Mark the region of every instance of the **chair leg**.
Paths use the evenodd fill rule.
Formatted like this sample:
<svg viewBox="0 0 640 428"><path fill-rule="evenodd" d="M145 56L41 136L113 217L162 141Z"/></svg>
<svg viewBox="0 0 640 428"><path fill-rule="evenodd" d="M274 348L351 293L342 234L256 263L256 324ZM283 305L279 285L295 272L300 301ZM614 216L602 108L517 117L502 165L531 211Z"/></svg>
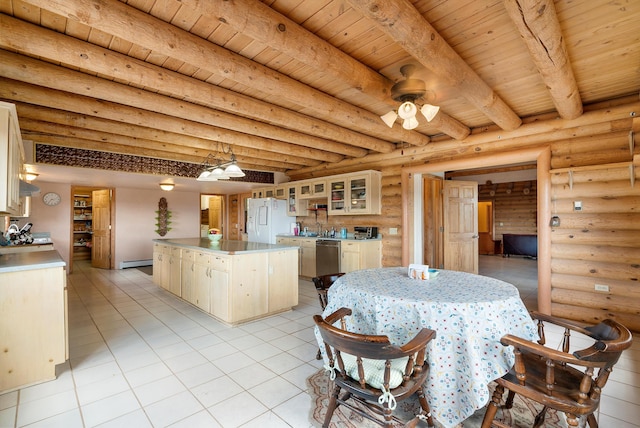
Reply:
<svg viewBox="0 0 640 428"><path fill-rule="evenodd" d="M321 360L322 358L320 349L318 349L316 356L316 360Z"/></svg>
<svg viewBox="0 0 640 428"><path fill-rule="evenodd" d="M383 408L384 422L385 427L392 428L394 423L392 417L393 410L386 406Z"/></svg>
<svg viewBox="0 0 640 428"><path fill-rule="evenodd" d="M590 428L599 428L599 425L593 413L587 416L587 422Z"/></svg>
<svg viewBox="0 0 640 428"><path fill-rule="evenodd" d="M513 403L515 395L515 392L509 390L506 402L505 403L505 407L506 409L510 409L513 407Z"/></svg>
<svg viewBox="0 0 640 428"><path fill-rule="evenodd" d="M578 419L575 414L567 413L566 412L567 425L570 427L575 427L579 426L579 422Z"/></svg>
<svg viewBox="0 0 640 428"><path fill-rule="evenodd" d="M337 401L341 388L336 384L331 393L329 398L329 402L323 425L323 428L328 428L332 417L334 412L337 407Z"/></svg>
<svg viewBox="0 0 640 428"><path fill-rule="evenodd" d="M545 417L546 416L546 412L548 408L547 406L544 406L542 410L540 412L536 417L532 428L538 428L542 426L543 426Z"/></svg>
<svg viewBox="0 0 640 428"><path fill-rule="evenodd" d="M422 414L426 417L429 428L434 426L433 419L431 414L429 405L425 397L424 391L422 387L416 391L418 396L418 399L422 409Z"/></svg>
<svg viewBox="0 0 640 428"><path fill-rule="evenodd" d="M481 428L490 428L495 417L502 398L504 391L504 387L499 384L496 387L491 400L487 407L482 423Z"/></svg>

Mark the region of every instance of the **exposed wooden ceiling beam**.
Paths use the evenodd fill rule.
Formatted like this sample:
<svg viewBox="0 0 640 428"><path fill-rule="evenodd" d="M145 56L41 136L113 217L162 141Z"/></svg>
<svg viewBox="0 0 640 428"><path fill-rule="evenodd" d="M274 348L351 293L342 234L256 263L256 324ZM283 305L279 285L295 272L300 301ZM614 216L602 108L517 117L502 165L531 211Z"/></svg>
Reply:
<svg viewBox="0 0 640 428"><path fill-rule="evenodd" d="M192 136L230 144L234 147L239 146L254 148L258 147L286 155L303 156L322 161L333 159L341 160L343 156L316 149L309 148L235 132L187 120L136 108L72 94L0 78L0 98L28 103L107 119L177 133L184 133ZM175 101L169 98L153 94L157 99L155 104L168 103Z"/></svg>
<svg viewBox="0 0 640 428"><path fill-rule="evenodd" d="M66 112L52 110L46 111L40 108L34 112L33 106L18 102L16 106L20 117L21 130L27 131L33 134L37 133L79 138L132 146L138 145L142 148L185 154L199 157L201 162L209 154L213 152L212 146L216 142L142 127L133 127L128 125ZM272 166L281 169L295 169L305 166L319 165L320 161L285 155L279 155L261 150L238 147L233 151L239 162L263 163L270 171ZM153 138L158 136L162 138Z"/></svg>
<svg viewBox="0 0 640 428"><path fill-rule="evenodd" d="M583 111L581 98L567 52L553 0L504 0L505 8L521 35L549 91L560 116L566 119L573 119L581 115Z"/></svg>
<svg viewBox="0 0 640 428"><path fill-rule="evenodd" d="M286 99L313 113L314 117L390 141L402 140L414 145L424 145L430 141L428 136L402 129L390 129L374 114L307 86L287 76L196 36L177 27L157 19L116 0L103 0L100 8L81 0L30 0L29 3L121 38L142 45L156 53L180 60L193 65L197 65L204 70L272 95ZM388 152L396 147L388 147ZM290 123L280 124L287 127Z"/></svg>
<svg viewBox="0 0 640 428"><path fill-rule="evenodd" d="M354 157L362 157L368 153L367 148L375 151L386 152L394 144L322 122L318 120L240 95L228 90L95 46L0 14L0 46L76 67L119 81L128 81L140 86L214 108L223 108L230 104L236 109L235 114L194 107L183 101L179 109L175 111L175 105L157 104L152 110L174 115L189 114L189 119L197 121L202 117L202 122L236 131L310 147L319 148ZM0 71L0 75L14 79L125 104L142 103L146 96L145 91L116 84L107 80L65 69L55 70L53 65L7 52L0 52L2 62L7 68ZM258 113L259 119L295 123L310 134L305 134L281 127L246 118L238 115ZM200 114L196 115L194 110L200 110ZM58 46L54 51L49 46ZM34 37L40 43L33 43Z"/></svg>
<svg viewBox="0 0 640 428"><path fill-rule="evenodd" d="M413 6L408 0L348 0L353 8L359 11L378 25L381 30L391 37L411 55L424 66L438 75L456 89L475 106L500 127L506 130L513 130L520 126L521 120L517 115L480 77L451 47Z"/></svg>
<svg viewBox="0 0 640 428"><path fill-rule="evenodd" d="M329 74L359 90L362 95L374 100L389 104L389 109L396 108L398 103L391 99L390 90L393 82L343 52L274 10L260 1L245 1L241 2L219 1L181 0L181 3L205 15L229 25L239 32L263 43L273 49L280 51L317 70ZM462 139L470 133L470 129L440 110L437 118L429 124L453 138ZM307 49L311 45L315 49Z"/></svg>

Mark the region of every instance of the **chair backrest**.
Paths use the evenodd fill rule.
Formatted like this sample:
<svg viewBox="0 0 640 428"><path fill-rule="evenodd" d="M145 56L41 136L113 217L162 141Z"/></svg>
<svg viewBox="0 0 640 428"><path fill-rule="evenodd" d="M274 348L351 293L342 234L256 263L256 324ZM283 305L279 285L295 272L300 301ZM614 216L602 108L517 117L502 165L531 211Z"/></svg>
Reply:
<svg viewBox="0 0 640 428"><path fill-rule="evenodd" d="M344 273L333 273L319 276L312 278L312 282L313 282L318 293L319 298L322 310L324 310L328 302L327 295L327 291L334 282L340 277L344 275Z"/></svg>
<svg viewBox="0 0 640 428"><path fill-rule="evenodd" d="M391 370L399 366L393 362L402 361L402 384L415 376L428 370L428 364L426 360L426 346L435 335L435 331L425 328L419 331L415 337L405 345L397 346L390 343L387 336L379 335L365 335L346 331L344 317L352 314L350 309L342 307L324 319L319 314L313 317L324 342L330 369L337 369L342 379L352 378L364 388L368 378L367 369L367 359L383 361L378 367L384 367L382 376L376 376L383 380L382 384L389 390L389 383L392 376ZM332 325L341 320L341 328ZM350 370L348 366L355 363L356 367ZM380 389L375 384L368 386ZM357 376L352 375L357 372Z"/></svg>
<svg viewBox="0 0 640 428"><path fill-rule="evenodd" d="M606 319L596 325L590 325L576 322L532 311L532 317L537 320L539 337L538 344L508 335L502 338L503 345L514 345L516 360L514 369L522 385L526 384L527 378L533 375L527 372L526 358L545 361L545 373L538 374L548 379L553 379L557 376L556 368L573 373L580 382L574 386L580 396L598 401L601 390L605 385L612 369L619 359L622 352L630 347L632 343L632 335L627 328L614 320ZM560 349L545 347L546 342L545 323L551 323L563 328L564 332ZM576 332L594 339L593 343L586 348L570 353L572 332ZM554 382L547 382L548 395L553 395Z"/></svg>

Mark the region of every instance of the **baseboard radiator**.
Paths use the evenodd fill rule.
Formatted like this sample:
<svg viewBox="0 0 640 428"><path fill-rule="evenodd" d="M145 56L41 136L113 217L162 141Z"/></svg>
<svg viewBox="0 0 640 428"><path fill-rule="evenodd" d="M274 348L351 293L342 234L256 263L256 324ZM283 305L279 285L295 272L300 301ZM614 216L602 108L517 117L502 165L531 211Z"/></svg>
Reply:
<svg viewBox="0 0 640 428"><path fill-rule="evenodd" d="M145 260L124 261L120 263L120 269L124 269L128 268L146 266L152 266L153 264L153 260L151 259L147 259Z"/></svg>

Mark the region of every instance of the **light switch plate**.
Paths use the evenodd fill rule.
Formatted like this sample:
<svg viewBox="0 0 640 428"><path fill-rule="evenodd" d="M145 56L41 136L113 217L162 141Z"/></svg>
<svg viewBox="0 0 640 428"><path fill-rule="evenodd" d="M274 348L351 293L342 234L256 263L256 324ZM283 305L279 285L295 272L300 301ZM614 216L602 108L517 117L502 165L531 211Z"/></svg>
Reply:
<svg viewBox="0 0 640 428"><path fill-rule="evenodd" d="M582 209L582 202L580 201L574 201L574 211L581 211Z"/></svg>

